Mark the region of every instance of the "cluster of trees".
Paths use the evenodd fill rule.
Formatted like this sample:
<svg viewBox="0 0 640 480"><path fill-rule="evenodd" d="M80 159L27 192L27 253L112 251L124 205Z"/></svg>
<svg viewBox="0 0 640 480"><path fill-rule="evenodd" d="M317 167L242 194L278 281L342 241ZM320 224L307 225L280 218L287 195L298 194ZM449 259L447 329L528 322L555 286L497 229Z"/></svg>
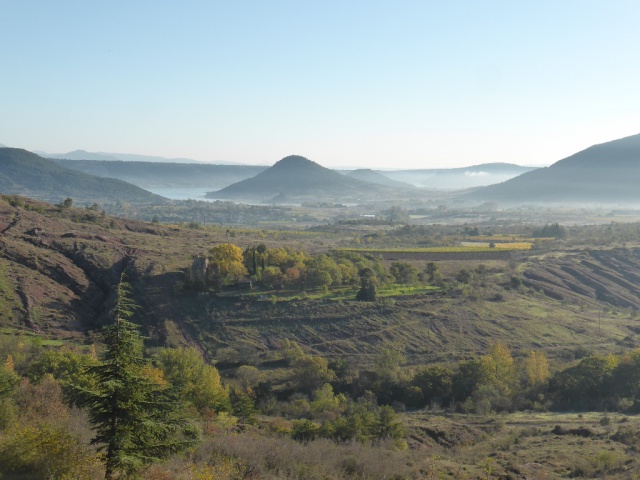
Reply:
<svg viewBox="0 0 640 480"><path fill-rule="evenodd" d="M224 286L236 283L239 279L247 278L256 284L269 289L277 289L288 288L302 291L306 289L329 288L348 285L360 285L359 300L375 300L375 288L394 284L415 285L420 283L435 282L439 279L438 266L434 263L428 264L425 271L421 272L412 264L405 262L394 262L387 271L379 257L351 252L335 252L331 254L309 255L304 252L285 247L281 248L268 248L264 244L248 247L244 251L239 247L230 243L224 243L211 248L207 260L206 272L202 275L204 281L196 282L197 272L191 271L192 284L204 288L218 289Z"/></svg>
<svg viewBox="0 0 640 480"><path fill-rule="evenodd" d="M552 224L548 224L538 229L534 229L532 232L532 237L539 238L565 238L566 234L566 229L558 223L554 223Z"/></svg>
<svg viewBox="0 0 640 480"><path fill-rule="evenodd" d="M633 413L640 413L640 349L636 349L622 355L594 355L583 358L579 363L558 373L550 380L548 388L558 409L626 411Z"/></svg>
<svg viewBox="0 0 640 480"><path fill-rule="evenodd" d="M238 370L238 382L233 388L223 385L217 370L205 362L197 350L190 348L145 350L137 326L131 322L136 306L130 301L127 283L121 282L117 287L112 323L104 330L102 354L98 354L94 345L88 349L75 348L49 349L20 342L0 348L6 356L0 372L0 474L26 475L32 478L92 478L102 475L106 478L133 478L149 464L187 448L197 442L201 431L207 432L213 418L216 425L233 426L236 422L255 423L257 410L273 400L270 383L264 381L256 367L244 366ZM392 409L378 406L373 400L355 402L333 393L331 382L337 381L336 372L325 359L305 354L296 344L289 344L286 355L296 380L293 386L294 393L311 395L313 410L319 417L299 418L285 432L302 441L322 436L342 441L357 439L363 442L374 442L386 438L402 439L403 431ZM85 443L70 419L81 411L86 413L93 432L92 444L97 445L99 454Z"/></svg>
<svg viewBox="0 0 640 480"><path fill-rule="evenodd" d="M147 465L193 445L199 435L196 419L208 409L230 410L229 395L214 367L207 365L196 351L191 349L161 350L153 361L144 355L143 342L136 325L130 321L135 305L130 301L127 283L118 284L112 323L103 331L104 351L99 360L94 348L88 354L70 350L46 350L35 353L22 342L15 345L0 371L0 427L3 437L3 445L0 449L0 473L22 474L34 478L45 478L43 469L47 471L47 478L89 478L87 471L104 468L104 478L132 478ZM60 422L60 414L45 415L48 401L57 406L57 412L70 417L72 407L86 412L94 433L91 443L98 446L99 457L94 454L66 424ZM64 466L65 456L72 456L75 462L66 459L73 468ZM28 443L38 437L35 452ZM43 453L51 449L56 453L53 459Z"/></svg>
<svg viewBox="0 0 640 480"><path fill-rule="evenodd" d="M546 408L550 406L547 397L554 398L549 391L551 376L548 362L543 353L532 351L522 358L515 361L506 345L499 343L490 345L488 353L477 359L462 361L454 368L439 366L429 366L416 369L404 369L405 358L399 346L389 345L382 347L371 368L355 371L342 360L330 362L323 358L306 354L294 343L285 342L284 355L289 361L292 377L292 390L296 395L303 395L312 400L304 404L298 396L290 406L295 415L302 415L313 420L314 402L320 391L329 387L337 392L336 403L338 413L344 412L346 405L364 398L378 405L387 405L396 408L450 407L470 411L484 412L504 410Z"/></svg>

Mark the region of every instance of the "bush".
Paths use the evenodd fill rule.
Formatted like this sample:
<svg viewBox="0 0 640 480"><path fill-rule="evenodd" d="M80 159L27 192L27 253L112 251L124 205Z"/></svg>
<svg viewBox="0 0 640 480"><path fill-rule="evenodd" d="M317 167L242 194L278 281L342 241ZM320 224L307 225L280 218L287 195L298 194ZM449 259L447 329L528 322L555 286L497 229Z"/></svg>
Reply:
<svg viewBox="0 0 640 480"><path fill-rule="evenodd" d="M4 474L14 473L21 474L29 478L53 478L63 480L73 480L81 478L97 478L102 475L100 463L95 452L86 446L81 444L78 438L60 427L47 422L38 424L17 425L8 431L0 448L0 472Z"/></svg>
<svg viewBox="0 0 640 480"><path fill-rule="evenodd" d="M293 439L298 441L307 442L313 440L318 436L320 429L320 424L304 419L302 420L294 420L292 423L292 432L291 434Z"/></svg>

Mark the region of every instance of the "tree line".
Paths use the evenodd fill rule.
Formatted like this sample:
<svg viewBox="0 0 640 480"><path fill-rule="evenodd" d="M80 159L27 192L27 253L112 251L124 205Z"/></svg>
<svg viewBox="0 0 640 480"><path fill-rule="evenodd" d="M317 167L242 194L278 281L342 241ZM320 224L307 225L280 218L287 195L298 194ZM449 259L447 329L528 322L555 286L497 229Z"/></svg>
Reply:
<svg viewBox="0 0 640 480"><path fill-rule="evenodd" d="M395 284L407 285L432 284L439 280L438 266L434 262L429 263L423 272L409 262L393 262L387 270L380 257L352 252L333 252L329 254L310 255L302 251L286 247L278 248L268 248L264 244L248 247L244 250L232 243L224 243L211 248L207 256L196 261L189 271L188 280L189 286L198 290L219 290L224 287L235 284L242 278L266 289L290 289L302 291L306 289L328 289L343 286L361 286L356 297L360 300L375 300L377 289Z"/></svg>

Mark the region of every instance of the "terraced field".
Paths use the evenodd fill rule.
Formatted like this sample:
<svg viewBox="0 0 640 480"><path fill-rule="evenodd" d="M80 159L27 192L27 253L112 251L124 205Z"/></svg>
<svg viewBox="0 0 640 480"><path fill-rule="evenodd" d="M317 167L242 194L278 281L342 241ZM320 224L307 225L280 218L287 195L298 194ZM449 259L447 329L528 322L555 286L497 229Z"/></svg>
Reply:
<svg viewBox="0 0 640 480"><path fill-rule="evenodd" d="M640 249L611 249L609 250L595 250L576 252L570 252L565 254L532 259L522 267L526 285L544 292L550 298L574 302L585 302L585 300L597 300L609 305L636 310L640 309Z"/></svg>

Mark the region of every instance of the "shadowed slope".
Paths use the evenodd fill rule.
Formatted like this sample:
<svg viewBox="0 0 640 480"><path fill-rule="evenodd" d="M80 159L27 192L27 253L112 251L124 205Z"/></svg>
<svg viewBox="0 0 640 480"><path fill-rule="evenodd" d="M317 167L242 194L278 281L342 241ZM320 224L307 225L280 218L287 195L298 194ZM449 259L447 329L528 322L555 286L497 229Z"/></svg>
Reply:
<svg viewBox="0 0 640 480"><path fill-rule="evenodd" d="M48 159L43 158L26 150L11 148L0 148L0 192L7 194L18 194L54 202L70 197L75 200L94 202L100 201L157 202L163 202L163 198L120 180L108 178L100 178L80 172L67 169Z"/></svg>
<svg viewBox="0 0 640 480"><path fill-rule="evenodd" d="M522 203L573 203L578 202L608 204L622 203L627 204L640 204L640 134L593 146L557 162L549 167L532 171L500 184L483 188L467 195L469 199L500 201L513 204Z"/></svg>

